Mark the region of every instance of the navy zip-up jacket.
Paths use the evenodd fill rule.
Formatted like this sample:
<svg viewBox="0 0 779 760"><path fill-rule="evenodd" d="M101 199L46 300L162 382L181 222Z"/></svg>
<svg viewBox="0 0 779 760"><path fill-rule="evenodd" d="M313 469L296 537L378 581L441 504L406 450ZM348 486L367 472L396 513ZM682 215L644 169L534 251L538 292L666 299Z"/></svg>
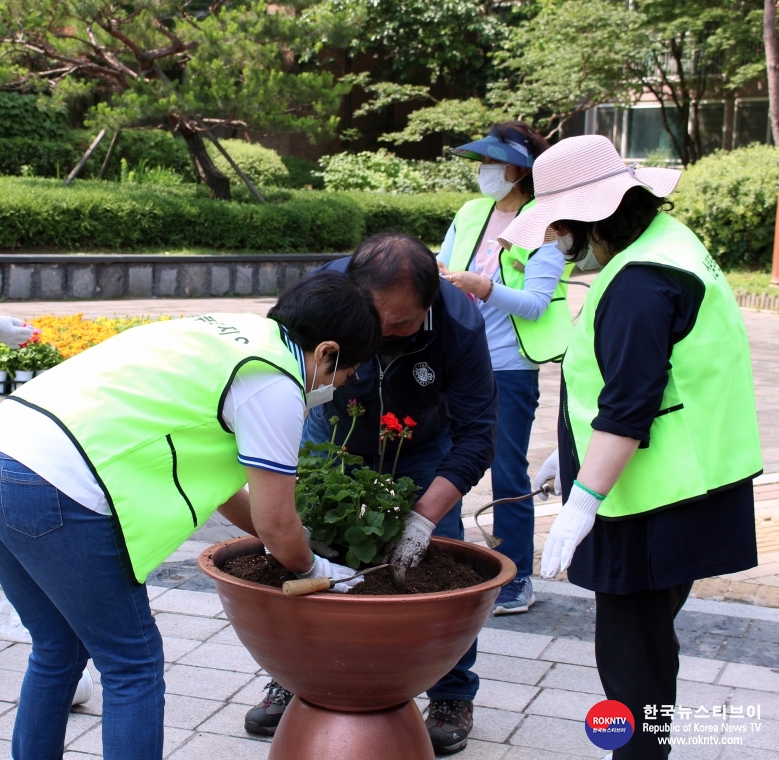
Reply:
<svg viewBox="0 0 779 760"><path fill-rule="evenodd" d="M497 420L497 395L483 319L469 297L443 279L425 322L410 344L382 370L378 356L358 368L359 381L336 390L333 401L325 405L324 418L339 416L337 442L344 440L351 423L346 407L349 399L356 399L366 407L366 414L358 419L347 447L350 453L371 457L380 453L380 416L392 411L400 418L411 416L416 422L412 439L403 441L401 458L447 429L454 444L437 469L437 475L446 478L464 495L477 484L491 464L495 454L495 431ZM346 272L350 258L346 257L326 264L323 268ZM394 458L397 442L389 441L385 457L391 462Z"/></svg>

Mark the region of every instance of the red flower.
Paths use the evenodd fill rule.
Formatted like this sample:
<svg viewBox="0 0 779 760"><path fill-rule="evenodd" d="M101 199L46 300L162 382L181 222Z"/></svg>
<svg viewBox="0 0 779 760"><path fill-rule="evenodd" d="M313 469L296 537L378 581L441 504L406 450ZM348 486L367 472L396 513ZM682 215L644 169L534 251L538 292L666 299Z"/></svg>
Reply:
<svg viewBox="0 0 779 760"><path fill-rule="evenodd" d="M417 424L410 416L406 416L403 420L403 424L407 427L412 428L416 426Z"/></svg>
<svg viewBox="0 0 779 760"><path fill-rule="evenodd" d="M390 412L380 417L381 425L394 432L402 432L403 427L395 414Z"/></svg>

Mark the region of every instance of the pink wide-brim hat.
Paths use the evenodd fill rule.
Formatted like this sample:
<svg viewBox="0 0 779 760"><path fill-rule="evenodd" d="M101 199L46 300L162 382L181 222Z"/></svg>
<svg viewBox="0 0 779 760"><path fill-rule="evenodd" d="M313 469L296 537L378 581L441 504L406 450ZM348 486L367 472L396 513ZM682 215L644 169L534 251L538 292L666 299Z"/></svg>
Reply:
<svg viewBox="0 0 779 760"><path fill-rule="evenodd" d="M607 218L615 212L627 190L637 186L644 187L656 196L665 197L674 190L681 176L681 171L661 168L638 168L626 165L608 138L596 134L563 139L536 158L532 171L536 202L534 206L521 214L503 231L497 240L507 249L514 245L527 249L536 249L543 244L547 228L554 222L567 219L592 222Z"/></svg>

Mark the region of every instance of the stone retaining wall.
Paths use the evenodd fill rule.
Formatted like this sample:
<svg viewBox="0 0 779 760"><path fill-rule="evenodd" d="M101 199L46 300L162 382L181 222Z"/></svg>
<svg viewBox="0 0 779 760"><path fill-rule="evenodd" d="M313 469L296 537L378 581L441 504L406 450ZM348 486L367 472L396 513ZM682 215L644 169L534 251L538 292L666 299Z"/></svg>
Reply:
<svg viewBox="0 0 779 760"><path fill-rule="evenodd" d="M286 254L164 255L120 255L44 254L40 255L0 254L0 294L4 300L64 300L115 299L119 298L261 296L275 294L310 271L346 254Z"/></svg>

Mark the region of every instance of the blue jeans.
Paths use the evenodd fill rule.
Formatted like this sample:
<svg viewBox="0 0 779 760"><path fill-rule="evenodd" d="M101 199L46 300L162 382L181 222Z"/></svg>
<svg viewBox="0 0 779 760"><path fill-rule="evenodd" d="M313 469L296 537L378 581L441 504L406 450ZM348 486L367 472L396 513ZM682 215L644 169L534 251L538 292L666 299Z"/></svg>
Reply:
<svg viewBox="0 0 779 760"><path fill-rule="evenodd" d="M527 455L531 430L539 397L539 373L535 370L503 370L494 373L498 390L498 414L496 455L492 467L492 490L494 500L530 493L531 489L529 476ZM510 504L500 505L494 508L493 534L505 540L496 550L508 557L517 565L517 578L531 577L533 570L534 528L534 507L532 498Z"/></svg>
<svg viewBox="0 0 779 760"><path fill-rule="evenodd" d="M410 477L418 487L420 496L426 491L436 476L437 469L453 444L447 430L407 454L401 454L396 472L396 477ZM477 642L475 641L452 670L427 692L430 699L450 699L473 700L478 690L479 677L470 670L476 660ZM324 417L324 405L311 410L304 426L302 440L319 443L331 440L332 426ZM464 530L461 518L462 500L459 500L439 522L432 535L464 540ZM364 457L365 465L374 469L378 468L379 455Z"/></svg>
<svg viewBox="0 0 779 760"><path fill-rule="evenodd" d="M145 585L139 585L124 572L123 553L114 530L112 518L98 514L78 504L22 464L0 452L0 585L32 636L32 650L23 684L12 740L12 755L15 760L61 760L70 706L78 681L90 656L101 675L103 694L103 757L107 760L158 760L162 757L164 696L162 640L151 612Z"/></svg>

